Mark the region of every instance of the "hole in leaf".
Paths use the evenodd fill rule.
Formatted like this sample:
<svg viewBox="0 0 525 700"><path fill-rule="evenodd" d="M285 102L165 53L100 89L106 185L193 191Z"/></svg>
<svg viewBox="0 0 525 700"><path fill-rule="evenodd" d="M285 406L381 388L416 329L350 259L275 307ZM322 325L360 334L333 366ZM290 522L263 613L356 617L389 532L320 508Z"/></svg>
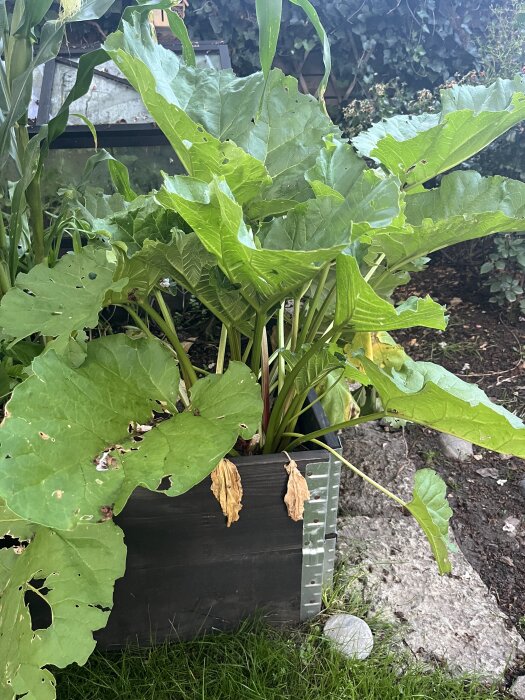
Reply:
<svg viewBox="0 0 525 700"><path fill-rule="evenodd" d="M2 537L0 537L0 549L14 549L19 547L23 547L25 543L18 539L19 538L14 538L9 535L5 535Z"/></svg>
<svg viewBox="0 0 525 700"><path fill-rule="evenodd" d="M90 272L88 275L89 279L91 280L95 280L97 277L97 273L93 272Z"/></svg>
<svg viewBox="0 0 525 700"><path fill-rule="evenodd" d="M25 604L28 608L31 620L31 628L33 631L47 629L52 625L52 611L50 606L43 597L49 593L49 589L43 586L45 581L41 579L33 579L28 583L36 590L27 589L24 594L24 600Z"/></svg>
<svg viewBox="0 0 525 700"><path fill-rule="evenodd" d="M157 491L166 491L170 489L172 485L171 478L171 476L167 476L162 479L157 488Z"/></svg>
<svg viewBox="0 0 525 700"><path fill-rule="evenodd" d="M102 611L103 612L110 612L111 610L111 608L109 607L105 607L101 605L98 604L92 605L90 603L89 607L98 609Z"/></svg>

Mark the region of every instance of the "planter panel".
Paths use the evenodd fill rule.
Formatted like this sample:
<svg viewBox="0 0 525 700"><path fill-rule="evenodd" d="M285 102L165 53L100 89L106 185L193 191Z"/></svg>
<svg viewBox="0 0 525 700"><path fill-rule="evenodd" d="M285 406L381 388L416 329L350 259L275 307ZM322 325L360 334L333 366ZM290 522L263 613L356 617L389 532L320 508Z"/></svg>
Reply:
<svg viewBox="0 0 525 700"><path fill-rule="evenodd" d="M307 507L306 527L289 519L283 500L287 482L285 455L258 456L236 460L243 484L243 507L239 521L227 528L219 505L211 492L209 478L180 497L172 498L140 489L131 498L124 512L116 520L124 530L128 552L126 575L116 583L114 608L107 628L96 635L102 648L117 648L129 643L148 645L171 639L189 639L215 629L231 629L258 610L274 624L293 624L319 611L323 581L326 576L324 555L327 488L319 474L327 474L327 453L322 451L300 452L292 455L302 473L307 475L313 498ZM303 560L304 537L315 557Z"/></svg>
<svg viewBox="0 0 525 700"><path fill-rule="evenodd" d="M283 500L287 485L287 474L284 468L287 458L284 454L243 457L234 460L239 470L243 486L243 505L239 521L228 528L220 508L211 491L210 477L180 497L173 498L138 488L116 521L123 528L128 551L126 575L116 583L114 605L107 628L95 634L100 648L119 648L131 643L147 646L167 640L190 639L211 631L231 629L257 612L273 624L295 624L318 613L321 607L322 589L332 582L335 545L340 463L324 449L298 451L291 455L308 481L311 499L305 506L304 522L293 522L288 516ZM324 413L317 403L304 418L301 430L308 432L326 424ZM340 448L339 440L332 434L324 439L333 448Z"/></svg>

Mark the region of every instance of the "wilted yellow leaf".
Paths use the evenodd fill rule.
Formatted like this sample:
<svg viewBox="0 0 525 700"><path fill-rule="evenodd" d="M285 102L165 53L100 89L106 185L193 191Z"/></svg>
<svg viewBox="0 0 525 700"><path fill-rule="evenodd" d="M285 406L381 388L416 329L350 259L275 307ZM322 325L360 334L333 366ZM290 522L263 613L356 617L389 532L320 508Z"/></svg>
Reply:
<svg viewBox="0 0 525 700"><path fill-rule="evenodd" d="M289 476L288 479L287 491L284 498L284 501L287 507L289 517L294 521L298 521L303 519L304 511L304 503L310 499L310 494L305 477L300 472L295 461L290 459L290 462L284 467Z"/></svg>
<svg viewBox="0 0 525 700"><path fill-rule="evenodd" d="M239 513L242 508L241 502L243 494L241 479L240 475L235 464L226 458L220 461L218 465L211 474L212 484L211 489L213 494L220 504L223 512L227 519L227 526L230 527L232 523L239 520Z"/></svg>
<svg viewBox="0 0 525 700"><path fill-rule="evenodd" d="M394 341L392 337L386 332L381 331L379 332L369 333L359 332L355 334L352 343L346 345L344 349L349 361L362 371L364 371L363 365L352 354L358 350L365 349L365 355L380 367L391 368L398 370L402 367L406 359L406 355L402 347Z"/></svg>

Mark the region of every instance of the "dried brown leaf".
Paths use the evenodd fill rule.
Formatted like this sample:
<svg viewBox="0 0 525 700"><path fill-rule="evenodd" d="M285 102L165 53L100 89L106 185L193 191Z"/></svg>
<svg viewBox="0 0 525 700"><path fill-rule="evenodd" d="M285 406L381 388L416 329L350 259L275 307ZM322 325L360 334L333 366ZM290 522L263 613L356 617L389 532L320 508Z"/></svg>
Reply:
<svg viewBox="0 0 525 700"><path fill-rule="evenodd" d="M298 521L303 519L304 511L304 503L310 499L310 494L305 477L300 472L294 460L290 460L288 464L284 467L289 476L288 479L287 491L284 500L288 510L289 517L294 521Z"/></svg>
<svg viewBox="0 0 525 700"><path fill-rule="evenodd" d="M243 494L241 479L240 475L235 464L226 458L220 461L218 465L211 474L212 484L211 489L213 494L220 504L223 512L227 519L227 526L230 527L232 523L239 521L239 513L242 508L241 502Z"/></svg>

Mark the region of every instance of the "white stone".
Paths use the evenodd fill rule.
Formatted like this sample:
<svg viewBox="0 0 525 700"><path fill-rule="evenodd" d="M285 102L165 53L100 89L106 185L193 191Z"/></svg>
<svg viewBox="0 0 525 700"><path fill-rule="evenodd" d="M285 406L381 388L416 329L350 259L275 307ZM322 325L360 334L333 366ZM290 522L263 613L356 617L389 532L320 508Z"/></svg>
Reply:
<svg viewBox="0 0 525 700"><path fill-rule="evenodd" d="M509 691L511 696L517 700L525 700L525 676L521 676L514 682Z"/></svg>
<svg viewBox="0 0 525 700"><path fill-rule="evenodd" d="M467 461L473 457L473 449L471 443L457 437L443 433L439 435L439 441L441 445L443 454L450 459L458 461Z"/></svg>
<svg viewBox="0 0 525 700"><path fill-rule="evenodd" d="M368 658L373 648L373 636L369 626L364 620L352 615L339 613L331 616L325 625L324 630L324 634L337 648L346 657L360 660Z"/></svg>
<svg viewBox="0 0 525 700"><path fill-rule="evenodd" d="M406 623L403 633L404 642L419 660L445 663L452 672L478 674L493 680L502 676L507 667L516 662L518 654L525 652L525 644L515 629L507 629L508 620L479 576L459 550L451 555L453 571L451 576L440 576L426 539L414 519L399 515L395 517L379 517L371 518L363 516L342 518L339 523L338 548L342 558L362 571L361 583L364 597L372 602L373 608L393 622L401 620Z"/></svg>

